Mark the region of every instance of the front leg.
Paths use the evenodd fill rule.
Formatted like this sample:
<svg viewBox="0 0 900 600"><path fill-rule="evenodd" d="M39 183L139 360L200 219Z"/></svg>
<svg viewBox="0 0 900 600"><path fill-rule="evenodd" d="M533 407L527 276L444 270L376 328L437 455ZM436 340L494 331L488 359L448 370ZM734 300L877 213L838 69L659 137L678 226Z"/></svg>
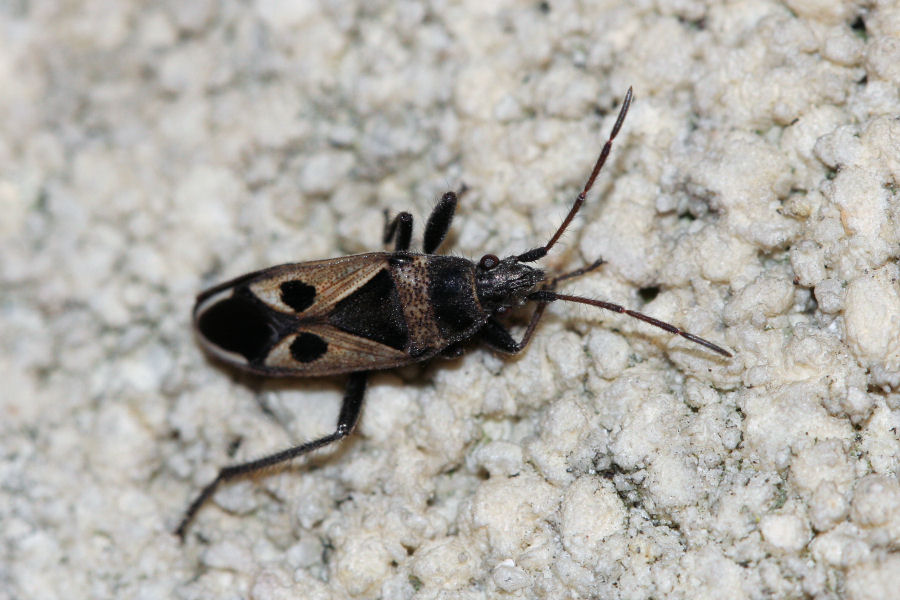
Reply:
<svg viewBox="0 0 900 600"><path fill-rule="evenodd" d="M265 469L328 445L349 435L355 428L361 411L368 372L358 372L350 375L347 385L335 432L312 441L251 461L222 468L214 480L207 485L189 506L174 533L183 540L188 526L201 507L213 494L221 483Z"/></svg>
<svg viewBox="0 0 900 600"><path fill-rule="evenodd" d="M441 358L450 359L455 359L461 357L465 352L465 348L463 343L455 343L448 346L441 351L439 355Z"/></svg>
<svg viewBox="0 0 900 600"><path fill-rule="evenodd" d="M516 343L507 328L494 317L490 317L480 332L481 341L490 347L498 351L509 354L518 354L527 346L546 307L546 303L541 302L535 309L521 341Z"/></svg>

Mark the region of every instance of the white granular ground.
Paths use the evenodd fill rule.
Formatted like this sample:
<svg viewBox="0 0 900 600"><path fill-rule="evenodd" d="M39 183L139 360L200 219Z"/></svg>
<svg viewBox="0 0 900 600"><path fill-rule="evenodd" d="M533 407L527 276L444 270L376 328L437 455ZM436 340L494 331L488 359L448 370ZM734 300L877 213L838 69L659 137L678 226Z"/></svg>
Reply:
<svg viewBox="0 0 900 600"><path fill-rule="evenodd" d="M895 2L575 2L358 2L297 0L154 2L52 1L0 4L0 565L0 597L15 599L112 598L327 599L648 598L888 598L900 588L900 268L900 9ZM474 348L464 358L374 375L355 437L285 470L223 487L198 515L183 546L171 533L188 502L221 466L259 456L333 431L342 392L342 379L273 381L232 374L204 358L189 329L194 294L209 285L264 266L380 249L384 209L413 211L417 234L440 193L466 186L446 251L474 258L519 252L547 242L586 178L630 85L636 99L594 192L560 244L541 264L556 272L604 257L608 264L565 289L631 306L735 350L732 361L631 319L583 306L553 304L528 350L513 360Z"/></svg>

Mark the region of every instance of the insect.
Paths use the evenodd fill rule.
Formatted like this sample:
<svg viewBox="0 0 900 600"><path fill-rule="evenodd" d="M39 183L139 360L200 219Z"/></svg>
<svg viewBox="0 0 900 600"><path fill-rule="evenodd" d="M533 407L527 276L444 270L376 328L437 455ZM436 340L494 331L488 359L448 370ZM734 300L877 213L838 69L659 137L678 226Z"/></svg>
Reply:
<svg viewBox="0 0 900 600"><path fill-rule="evenodd" d="M423 253L409 252L413 224L411 215L403 211L385 225L384 244L395 243L393 252L376 252L331 259L277 266L244 275L206 290L198 296L193 312L195 328L202 347L212 356L239 369L264 375L307 377L349 373L336 430L328 435L249 462L223 468L189 506L175 532L181 539L198 510L223 482L271 467L343 439L353 431L360 415L368 373L445 356L459 356L462 344L475 339L502 353L519 354L528 344L548 304L558 300L580 303L623 313L680 336L729 358L731 354L720 346L649 316L609 302L555 292L558 282L595 270L602 261L548 279L544 271L528 265L546 256L576 216L605 162L632 102L632 91L629 87L615 123L587 181L561 225L546 244L503 259L487 253L476 263L465 258L435 254L451 225L457 203L456 193L445 193L425 223ZM517 342L497 316L528 302L537 303L521 340Z"/></svg>

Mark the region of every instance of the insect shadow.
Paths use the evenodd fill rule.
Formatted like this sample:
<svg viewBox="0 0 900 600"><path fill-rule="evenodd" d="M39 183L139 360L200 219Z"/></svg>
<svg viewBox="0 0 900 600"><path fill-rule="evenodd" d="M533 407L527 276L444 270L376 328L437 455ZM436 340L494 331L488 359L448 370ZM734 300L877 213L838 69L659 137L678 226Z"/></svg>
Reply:
<svg viewBox="0 0 900 600"><path fill-rule="evenodd" d="M502 259L486 253L477 263L461 257L435 254L451 226L458 199L454 192L444 194L425 223L423 253L410 252L413 224L412 214L403 211L385 224L384 243L394 243L394 251L369 253L316 261L282 265L250 273L206 290L198 296L193 312L195 331L204 350L214 358L240 370L267 376L312 377L346 374L348 378L335 432L255 460L223 468L190 504L174 533L182 538L199 509L223 482L269 468L343 439L355 429L360 413L369 372L422 362L438 356L457 356L466 342L475 341L502 353L517 354L528 344L550 301L575 302L625 314L698 344L727 358L732 354L716 344L657 319L610 302L556 292L557 284L599 268L603 260L550 278L543 270L529 265L547 255L573 221L607 159L633 100L632 89L628 89L613 127L586 182L560 226L546 244ZM509 310L529 303L536 304L521 339L516 341L499 317Z"/></svg>

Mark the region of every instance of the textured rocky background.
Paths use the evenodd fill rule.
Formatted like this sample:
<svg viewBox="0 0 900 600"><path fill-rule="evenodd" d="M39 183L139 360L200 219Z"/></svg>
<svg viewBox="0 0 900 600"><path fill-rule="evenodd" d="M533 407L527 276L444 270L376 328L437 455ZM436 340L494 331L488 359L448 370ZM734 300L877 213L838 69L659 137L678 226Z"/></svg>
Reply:
<svg viewBox="0 0 900 600"><path fill-rule="evenodd" d="M215 1L7 3L0 5L0 592L7 598L770 598L881 598L900 588L900 296L896 260L900 235L900 11L895 2L473 2ZM189 499L223 466L320 435L334 427L341 381L268 381L233 375L205 360L191 336L188 317L194 294L207 285L267 265L378 249L384 208L412 210L420 227L441 192L467 185L451 240L453 252L472 257L521 251L548 239L582 184L630 84L637 96L611 159L579 218L545 266L564 270L604 256L608 265L567 289L633 306L735 349L731 362L632 320L586 308L554 305L529 350L516 360L474 350L460 360L375 376L359 431L352 440L291 469L223 488L200 514L183 546L170 533Z"/></svg>

